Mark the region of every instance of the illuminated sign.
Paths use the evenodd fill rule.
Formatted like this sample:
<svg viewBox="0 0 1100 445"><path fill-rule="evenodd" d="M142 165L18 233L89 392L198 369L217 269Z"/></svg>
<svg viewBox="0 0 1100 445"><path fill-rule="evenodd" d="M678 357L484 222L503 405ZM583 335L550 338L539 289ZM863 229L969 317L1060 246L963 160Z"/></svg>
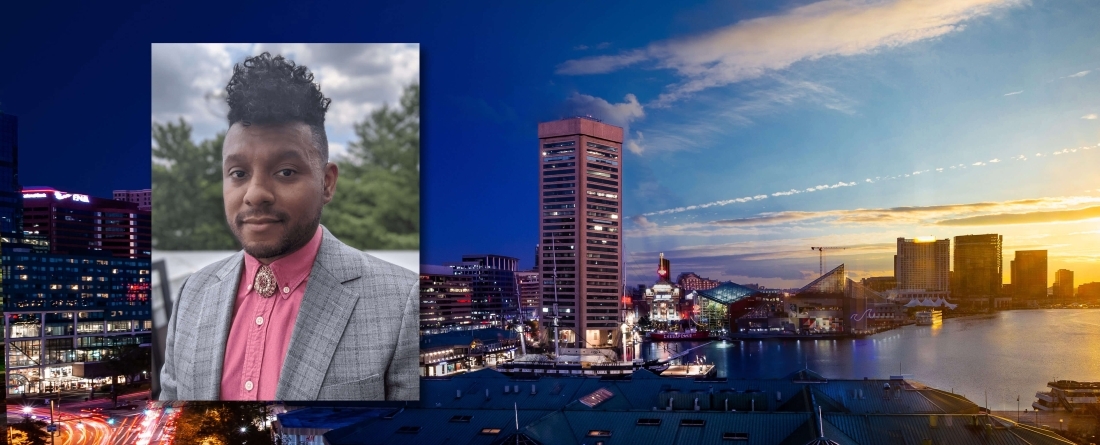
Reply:
<svg viewBox="0 0 1100 445"><path fill-rule="evenodd" d="M90 203L90 198L88 195L80 194L72 194L58 191L54 191L53 195L56 200L65 200L70 198L76 202ZM31 193L23 193L23 199L34 199L47 198L49 195L43 192L35 192Z"/></svg>

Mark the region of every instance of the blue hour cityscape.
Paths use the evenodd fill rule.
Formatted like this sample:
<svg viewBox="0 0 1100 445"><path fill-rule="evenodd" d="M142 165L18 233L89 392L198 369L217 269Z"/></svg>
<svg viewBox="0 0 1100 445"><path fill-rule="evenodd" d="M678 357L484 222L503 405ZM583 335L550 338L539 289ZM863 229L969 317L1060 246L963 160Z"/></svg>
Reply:
<svg viewBox="0 0 1100 445"><path fill-rule="evenodd" d="M196 11L169 5L76 7L55 19L39 8L9 33L29 34L32 20L89 35L81 42L0 43L3 53L38 65L0 73L0 221L7 443L18 444L508 444L1095 444L1100 431L1100 41L1095 29L1100 3L1013 0L702 1L513 5L434 4L307 6ZM190 262L230 248L157 244L157 175L175 161L147 157L151 101L155 152L173 128L179 146L218 161L224 113L215 103L224 81L170 75L225 68L257 47L209 44L153 50L154 83L149 85L150 43L167 41L406 42L420 45L389 62L363 55L339 61L366 73L397 72L383 95L350 94L349 106L334 100L332 151L344 157L386 133L362 123L399 108L402 88L416 82L416 168L419 196L419 235L406 247L381 249L419 259L419 402L156 402L161 311L170 311L173 287L186 278L156 262L158 248ZM314 53L318 83L327 91L352 91L377 80L347 76ZM185 185L197 195L222 197L204 178ZM42 59L72 44L72 61ZM342 176L336 190L362 190L360 182ZM65 137L55 126L80 115ZM288 42L263 48L303 51ZM194 23L223 31L199 33Z"/></svg>

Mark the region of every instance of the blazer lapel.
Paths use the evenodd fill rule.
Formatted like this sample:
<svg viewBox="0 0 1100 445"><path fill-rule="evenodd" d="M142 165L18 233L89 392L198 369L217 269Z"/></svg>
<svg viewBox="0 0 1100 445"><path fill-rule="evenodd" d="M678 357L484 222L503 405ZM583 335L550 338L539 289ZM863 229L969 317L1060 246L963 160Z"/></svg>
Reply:
<svg viewBox="0 0 1100 445"><path fill-rule="evenodd" d="M330 364L357 302L357 295L346 288L343 283L359 278L362 274L362 267L356 267L362 260L342 250L349 249L334 238L328 230L324 229L322 243L310 274L296 320L279 380L276 395L277 400L293 401L316 400Z"/></svg>
<svg viewBox="0 0 1100 445"><path fill-rule="evenodd" d="M196 400L219 400L225 350L230 330L243 259L243 254L239 251L217 273L218 281L204 289L202 314L195 329L198 333L194 364L195 368Z"/></svg>

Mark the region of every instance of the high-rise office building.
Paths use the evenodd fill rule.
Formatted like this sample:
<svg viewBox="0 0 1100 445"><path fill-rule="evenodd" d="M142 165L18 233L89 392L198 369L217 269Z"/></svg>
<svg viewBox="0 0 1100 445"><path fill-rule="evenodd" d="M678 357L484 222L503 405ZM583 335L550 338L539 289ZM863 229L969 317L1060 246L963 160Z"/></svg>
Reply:
<svg viewBox="0 0 1100 445"><path fill-rule="evenodd" d="M1038 303L1047 301L1047 285L1048 281L1047 250L1029 250L1027 251L1015 251L1015 258L1011 263L1011 281L1016 300L1020 302L1030 301Z"/></svg>
<svg viewBox="0 0 1100 445"><path fill-rule="evenodd" d="M1080 301L1091 303L1100 303L1100 282L1091 282L1082 284L1077 289L1077 296Z"/></svg>
<svg viewBox="0 0 1100 445"><path fill-rule="evenodd" d="M60 191L49 187L26 187L22 194L24 204L23 213L24 235L26 239L41 241L39 251L59 254L82 255L95 255L102 250L116 257L149 259L151 255L151 223L150 212L139 210L137 204Z"/></svg>
<svg viewBox="0 0 1100 445"><path fill-rule="evenodd" d="M43 187L29 187L22 190L24 223L22 236L12 238L2 246L2 263L5 324L10 341L4 346L10 375L16 382L7 389L12 394L48 392L66 388L84 389L108 380L111 374L104 361L112 356L132 361L142 354L139 345L151 343L152 324L150 298L150 212L139 211L136 204L65 192Z"/></svg>
<svg viewBox="0 0 1100 445"><path fill-rule="evenodd" d="M1053 292L1053 296L1057 303L1067 303L1072 301L1074 294L1074 272L1066 269L1059 269L1055 275L1055 280Z"/></svg>
<svg viewBox="0 0 1100 445"><path fill-rule="evenodd" d="M506 327L509 321L517 319L518 313L518 295L515 274L517 270L518 258L487 254L476 254L472 255L464 255L461 262L447 263L455 275L472 277L473 296L471 306L471 318L474 323L489 327Z"/></svg>
<svg viewBox="0 0 1100 445"><path fill-rule="evenodd" d="M912 239L897 238L897 254L895 258L895 267L896 289L898 294L913 298L925 299L930 298L947 298L950 290L950 239L944 239L938 240L933 237L920 237Z"/></svg>
<svg viewBox="0 0 1100 445"><path fill-rule="evenodd" d="M22 233L22 211L23 207L21 189L18 179L18 120L16 116L0 112L0 236L9 237L19 237Z"/></svg>
<svg viewBox="0 0 1100 445"><path fill-rule="evenodd" d="M459 330L469 329L474 323L471 317L473 294L473 275L456 275L451 267L432 265L420 265L420 328L422 334L435 334Z"/></svg>
<svg viewBox="0 0 1100 445"><path fill-rule="evenodd" d="M151 211L151 189L145 189L143 190L117 190L113 191L113 199L119 201L130 202L138 205L138 210Z"/></svg>
<svg viewBox="0 0 1100 445"><path fill-rule="evenodd" d="M967 298L982 298L991 297L999 294L1003 279L1003 265L1002 252L1003 236L996 234L983 234L981 235L967 235L955 237L954 257L954 265L955 285L952 289L952 295Z"/></svg>
<svg viewBox="0 0 1100 445"><path fill-rule="evenodd" d="M559 337L562 345L578 347L606 347L617 343L620 336L620 297L622 282L621 191L623 129L585 116L540 123L538 127L539 149L539 232L542 249L541 268L543 287L542 327L546 325L551 338L554 315L558 315Z"/></svg>

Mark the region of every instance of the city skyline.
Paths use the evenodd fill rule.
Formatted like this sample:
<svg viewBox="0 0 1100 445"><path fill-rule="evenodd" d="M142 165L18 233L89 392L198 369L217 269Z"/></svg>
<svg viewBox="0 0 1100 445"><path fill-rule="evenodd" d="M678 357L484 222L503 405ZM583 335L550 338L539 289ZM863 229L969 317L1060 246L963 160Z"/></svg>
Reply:
<svg viewBox="0 0 1100 445"><path fill-rule="evenodd" d="M530 161L514 153L527 144L537 122L584 113L625 129L622 202L627 285L650 282L652 260L662 251L683 269L716 279L786 288L802 286L818 275L816 246L847 246L847 250L826 253L826 270L844 262L852 278L891 275L895 238L931 236L942 240L970 234L1003 234L1005 255L1017 250L1049 250L1051 282L1056 269L1075 270L1079 282L1100 281L1100 232L1094 228L1100 213L1100 179L1087 167L1100 162L1097 79L1100 58L1086 18L1100 12L1093 4L1033 4L1007 1L963 2L922 7L907 1L860 3L826 1L785 6L698 4L636 19L633 33L580 29L569 46L508 62L525 73L525 89L541 82L534 97L521 99L477 85L448 144L478 139L491 163L474 165L460 159L448 166L513 185L506 190L493 189L494 198L523 201L538 193L534 178L509 170ZM440 202L470 191L430 190L425 215L438 210L462 217L447 227L425 225L425 256L430 263L472 249L520 257L538 240L522 213L500 222L478 207L461 210ZM474 239L456 236L471 229L495 235ZM868 32L835 33L841 24Z"/></svg>

